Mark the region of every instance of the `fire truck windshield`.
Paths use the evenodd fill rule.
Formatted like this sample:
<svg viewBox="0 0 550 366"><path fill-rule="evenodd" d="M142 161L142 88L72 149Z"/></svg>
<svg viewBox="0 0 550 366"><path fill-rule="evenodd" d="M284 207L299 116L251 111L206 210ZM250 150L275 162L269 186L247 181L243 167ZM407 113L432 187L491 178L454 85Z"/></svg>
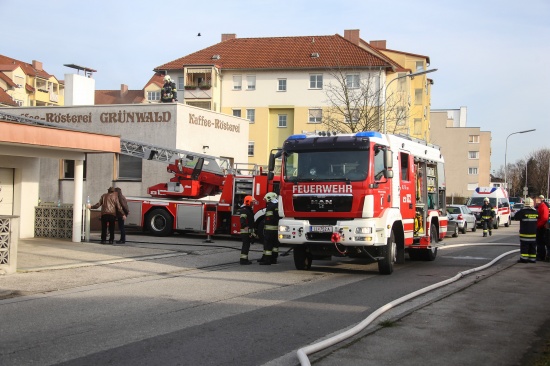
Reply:
<svg viewBox="0 0 550 366"><path fill-rule="evenodd" d="M365 180L368 174L369 150L336 150L334 151L311 151L291 152L284 156L284 180L294 182L329 181L354 181Z"/></svg>

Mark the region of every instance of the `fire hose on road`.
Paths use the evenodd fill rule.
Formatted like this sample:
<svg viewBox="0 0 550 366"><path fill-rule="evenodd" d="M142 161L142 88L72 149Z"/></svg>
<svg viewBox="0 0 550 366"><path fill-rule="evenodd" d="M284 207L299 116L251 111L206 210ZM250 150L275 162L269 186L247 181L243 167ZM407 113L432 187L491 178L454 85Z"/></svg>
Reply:
<svg viewBox="0 0 550 366"><path fill-rule="evenodd" d="M302 366L311 366L308 356L314 353L327 348L345 340L357 334L363 330L382 314L400 304L426 293L454 282L470 274L481 271L491 266L503 258L512 254L519 252L519 248L500 255L488 263L484 265L464 271L460 272L453 277L416 291L404 296L384 305L372 313L364 320L355 326L342 333L317 343L301 348L297 352L297 356ZM513 246L518 247L518 244L461 244L451 245L443 247L439 247L439 249L444 249L467 246Z"/></svg>

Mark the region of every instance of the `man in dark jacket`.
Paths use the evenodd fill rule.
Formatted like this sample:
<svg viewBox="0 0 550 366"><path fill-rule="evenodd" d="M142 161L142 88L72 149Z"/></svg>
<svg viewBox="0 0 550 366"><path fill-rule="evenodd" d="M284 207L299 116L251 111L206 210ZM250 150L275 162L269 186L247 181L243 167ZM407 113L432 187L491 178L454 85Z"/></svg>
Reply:
<svg viewBox="0 0 550 366"><path fill-rule="evenodd" d="M533 200L530 198L526 198L525 201L524 208L514 214L514 220L520 221L519 237L520 239L520 256L519 263L535 263L537 255L536 239L537 231L537 222L539 215L537 211L534 207Z"/></svg>
<svg viewBox="0 0 550 366"><path fill-rule="evenodd" d="M129 211L127 201L125 197L122 193L121 188L117 187L116 186L115 191L117 193L119 202L122 208L122 212L117 212L117 222L119 227L120 233L120 240L115 242L118 244L124 244L126 239L125 228L125 217L128 217Z"/></svg>
<svg viewBox="0 0 550 366"><path fill-rule="evenodd" d="M113 186L108 189L108 193L102 195L99 202L89 207L89 208L94 209L101 207L101 221L102 225L101 238L101 244L106 244L106 239L107 225L109 228L109 243L112 244L114 243L115 232L115 222L118 212L124 213L122 207L119 202L117 194ZM123 213L122 218L125 219L126 217Z"/></svg>
<svg viewBox="0 0 550 366"><path fill-rule="evenodd" d="M164 76L164 84L162 89L161 90L161 102L165 103L169 103L176 102L177 100L177 90L176 85L171 79L169 75Z"/></svg>
<svg viewBox="0 0 550 366"><path fill-rule="evenodd" d="M242 241L242 245L240 259L240 265L248 265L252 263L248 258L251 241L252 236L255 235L254 228L254 213L252 208L252 204L256 201L252 196L246 196L244 199L243 205L240 207L238 213L240 217L240 225L241 229L240 232Z"/></svg>

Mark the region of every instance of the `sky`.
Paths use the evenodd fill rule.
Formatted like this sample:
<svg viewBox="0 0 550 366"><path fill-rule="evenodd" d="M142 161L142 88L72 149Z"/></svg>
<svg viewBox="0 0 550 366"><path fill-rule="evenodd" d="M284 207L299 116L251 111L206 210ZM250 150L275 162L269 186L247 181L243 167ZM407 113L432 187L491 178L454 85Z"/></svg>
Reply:
<svg viewBox="0 0 550 366"><path fill-rule="evenodd" d="M38 1L0 0L0 11L4 30L0 43L0 54L29 63L35 60L42 62L44 70L62 80L64 75L77 72L63 64L75 64L97 70L94 76L97 90L116 90L124 83L131 89L142 89L153 74L155 67L218 43L223 33L235 33L239 38L293 36L344 35L344 29L359 29L362 40L387 40L387 48L429 56L431 63L428 68L439 70L429 75L433 79L431 109L456 109L467 106L467 127L477 127L492 134L491 171L498 171L504 164L505 157L509 164L524 158L533 151L550 147L550 125L548 107L550 101L550 0L512 0L395 0L388 2L376 0L316 1L294 0L228 0L155 2L138 0L120 0L85 2L66 0ZM534 128L535 132L509 135Z"/></svg>

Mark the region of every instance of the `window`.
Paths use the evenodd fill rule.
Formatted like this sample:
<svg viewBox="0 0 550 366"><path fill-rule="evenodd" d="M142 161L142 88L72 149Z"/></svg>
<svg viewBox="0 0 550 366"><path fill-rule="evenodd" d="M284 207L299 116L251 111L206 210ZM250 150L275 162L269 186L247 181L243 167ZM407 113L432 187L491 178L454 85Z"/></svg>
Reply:
<svg viewBox="0 0 550 366"><path fill-rule="evenodd" d="M379 180L383 177L384 167L384 150L381 148L376 148L375 146L374 167L374 173L375 180Z"/></svg>
<svg viewBox="0 0 550 366"><path fill-rule="evenodd" d="M422 135L422 120L417 118L415 118L414 121L414 135Z"/></svg>
<svg viewBox="0 0 550 366"><path fill-rule="evenodd" d="M356 109L354 109L350 111L351 116L348 116L345 117L345 122L349 124L350 123L357 123L359 120L359 111ZM351 117L351 121L350 122L350 117Z"/></svg>
<svg viewBox="0 0 550 366"><path fill-rule="evenodd" d="M469 143L479 143L479 135L469 135Z"/></svg>
<svg viewBox="0 0 550 366"><path fill-rule="evenodd" d="M247 90L255 90L256 86L256 76L254 75L248 75L247 78Z"/></svg>
<svg viewBox="0 0 550 366"><path fill-rule="evenodd" d="M255 109L247 109L246 112L246 117L249 121L250 123L254 123L255 121Z"/></svg>
<svg viewBox="0 0 550 366"><path fill-rule="evenodd" d="M242 90L242 76L240 75L234 75L233 78L233 90Z"/></svg>
<svg viewBox="0 0 550 366"><path fill-rule="evenodd" d="M479 159L479 151L469 151L469 159Z"/></svg>
<svg viewBox="0 0 550 366"><path fill-rule="evenodd" d="M478 168L476 167L472 167L468 168L468 174L471 175L477 175L478 173Z"/></svg>
<svg viewBox="0 0 550 366"><path fill-rule="evenodd" d="M151 91L147 93L147 100L150 101L159 101L160 99L160 91Z"/></svg>
<svg viewBox="0 0 550 366"><path fill-rule="evenodd" d="M416 61L416 69L417 73L419 71L423 71L424 69L423 61Z"/></svg>
<svg viewBox="0 0 550 366"><path fill-rule="evenodd" d="M74 179L75 175L74 166L75 161L73 160L63 160L63 166L62 179ZM87 164L85 159L84 161L83 172L83 177L85 180L86 176L86 168Z"/></svg>
<svg viewBox="0 0 550 366"><path fill-rule="evenodd" d="M237 117L241 117L241 110L239 109L233 109L233 111L232 112L233 116Z"/></svg>
<svg viewBox="0 0 550 366"><path fill-rule="evenodd" d="M410 180L409 175L409 154L401 152L399 157L400 161L401 171L401 180L404 181L408 181Z"/></svg>
<svg viewBox="0 0 550 366"><path fill-rule="evenodd" d="M322 119L322 109L309 109L309 116L308 123L321 123Z"/></svg>
<svg viewBox="0 0 550 366"><path fill-rule="evenodd" d="M398 86L398 91L402 92L407 90L406 89L407 77L406 78L407 73L398 73L398 82L397 80Z"/></svg>
<svg viewBox="0 0 550 366"><path fill-rule="evenodd" d="M20 107L24 105L24 102L22 100L14 99L14 102Z"/></svg>
<svg viewBox="0 0 550 366"><path fill-rule="evenodd" d="M398 126L404 126L406 123L406 119L407 115L406 108L402 106L398 106L396 109L397 116L396 117Z"/></svg>
<svg viewBox="0 0 550 366"><path fill-rule="evenodd" d="M142 174L142 159L136 157L119 154L118 157L118 180L141 180Z"/></svg>
<svg viewBox="0 0 550 366"><path fill-rule="evenodd" d="M323 75L321 74L313 74L311 75L310 76L310 89L322 89L323 87Z"/></svg>
<svg viewBox="0 0 550 366"><path fill-rule="evenodd" d="M286 128L287 126L287 115L285 114L280 114L282 115L278 115L278 127L281 128Z"/></svg>
<svg viewBox="0 0 550 366"><path fill-rule="evenodd" d="M350 75L346 75L346 87L350 89L359 88L359 75L357 74L352 74Z"/></svg>
<svg viewBox="0 0 550 366"><path fill-rule="evenodd" d="M254 143L253 141L249 141L248 146L248 156L254 156Z"/></svg>
<svg viewBox="0 0 550 366"><path fill-rule="evenodd" d="M422 89L415 89L415 105L422 105L422 95L423 97Z"/></svg>
<svg viewBox="0 0 550 366"><path fill-rule="evenodd" d="M184 77L178 77L178 81L177 88L179 90L183 90L184 88Z"/></svg>
<svg viewBox="0 0 550 366"><path fill-rule="evenodd" d="M285 79L278 79L278 91L286 91L287 89L287 80Z"/></svg>

